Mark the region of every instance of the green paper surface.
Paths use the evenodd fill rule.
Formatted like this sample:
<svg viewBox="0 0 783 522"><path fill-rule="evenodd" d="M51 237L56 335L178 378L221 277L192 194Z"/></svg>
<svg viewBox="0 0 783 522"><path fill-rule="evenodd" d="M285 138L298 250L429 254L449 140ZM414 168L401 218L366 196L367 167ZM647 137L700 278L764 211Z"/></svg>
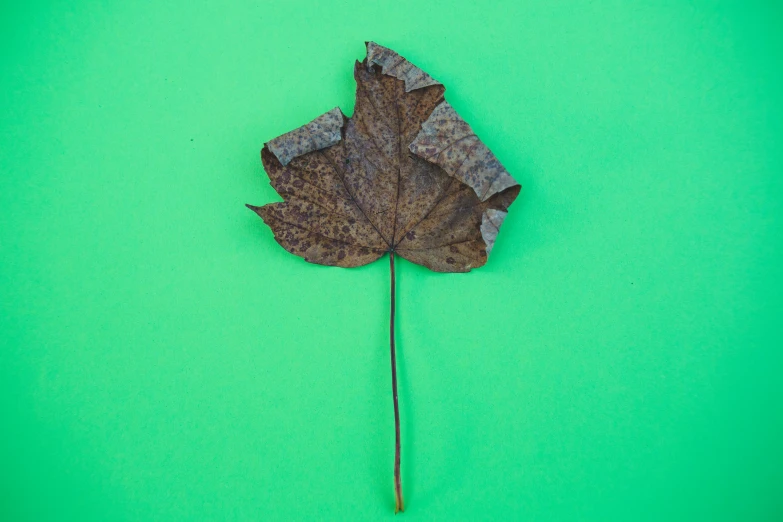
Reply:
<svg viewBox="0 0 783 522"><path fill-rule="evenodd" d="M356 270L310 265L278 247L267 227L243 205L278 201L258 160L261 144L339 105L347 115L353 113L353 61L364 57L365 39L393 48L447 86L446 97L522 185L487 265L468 274L437 274L401 260L398 266L398 353L405 513L395 520L668 521L771 521L783 519L783 327L782 203L783 197L783 11L774 2L403 2L6 2L0 11L0 521L392 520L393 420L388 346L389 270L387 259Z"/></svg>

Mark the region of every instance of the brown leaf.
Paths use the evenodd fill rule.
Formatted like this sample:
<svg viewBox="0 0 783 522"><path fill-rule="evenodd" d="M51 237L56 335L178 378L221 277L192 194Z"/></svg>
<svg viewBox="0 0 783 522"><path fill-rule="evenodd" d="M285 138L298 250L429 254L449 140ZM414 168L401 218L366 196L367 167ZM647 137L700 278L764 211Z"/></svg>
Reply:
<svg viewBox="0 0 783 522"><path fill-rule="evenodd" d="M356 62L354 72L357 88L354 116L349 119L337 107L302 127L269 141L260 154L271 183L285 202L249 207L260 215L274 233L276 241L288 251L313 263L353 268L375 261L387 251L439 272L465 272L485 264L509 206L521 188L443 96L445 88L432 77L391 50L370 41L364 62Z"/></svg>
<svg viewBox="0 0 783 522"><path fill-rule="evenodd" d="M355 64L354 73L357 84L355 112L348 120L337 107L307 124L268 142L260 153L271 183L285 201L257 207L249 205L270 226L279 245L310 262L347 268L369 264L389 251L391 284L390 321L390 350L395 429L394 487L396 512L404 510L401 477L401 444L394 333L395 303L395 254L440 272L465 272L486 263L508 209L521 188L467 124L443 98L444 86L392 50L369 42L365 61Z"/></svg>

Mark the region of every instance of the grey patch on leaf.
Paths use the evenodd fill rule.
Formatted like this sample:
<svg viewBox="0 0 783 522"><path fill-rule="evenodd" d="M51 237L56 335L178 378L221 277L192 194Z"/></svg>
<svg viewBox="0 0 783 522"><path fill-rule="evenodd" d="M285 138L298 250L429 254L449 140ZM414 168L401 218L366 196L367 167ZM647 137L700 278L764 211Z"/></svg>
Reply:
<svg viewBox="0 0 783 522"><path fill-rule="evenodd" d="M495 242L501 225L507 215L507 212L494 209L486 209L482 216L482 223L480 227L482 237L486 245L487 256L489 256L493 248Z"/></svg>
<svg viewBox="0 0 783 522"><path fill-rule="evenodd" d="M337 107L316 118L307 124L273 139L266 144L269 149L278 159L283 166L287 165L291 160L299 156L334 145L340 141L342 136L341 130L344 123L344 117L341 108Z"/></svg>
<svg viewBox="0 0 783 522"><path fill-rule="evenodd" d="M367 67L370 68L374 64L379 64L382 68L382 73L404 81L405 85L405 91L410 92L414 90L432 85L439 85L440 83L425 72L394 51L373 42L367 42Z"/></svg>
<svg viewBox="0 0 783 522"><path fill-rule="evenodd" d="M409 147L410 151L418 156L443 168L447 173L473 188L480 200L485 201L494 195L518 184L489 149L475 134L467 122L462 119L446 100L436 107L422 126L421 130Z"/></svg>

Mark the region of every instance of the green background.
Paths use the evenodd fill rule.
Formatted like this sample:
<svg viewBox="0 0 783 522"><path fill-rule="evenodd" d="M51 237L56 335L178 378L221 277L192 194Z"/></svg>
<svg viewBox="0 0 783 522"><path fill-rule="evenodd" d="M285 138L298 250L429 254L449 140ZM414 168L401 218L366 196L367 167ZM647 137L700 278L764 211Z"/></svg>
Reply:
<svg viewBox="0 0 783 522"><path fill-rule="evenodd" d="M348 270L310 265L280 249L261 220L242 205L278 201L258 159L262 143L338 105L349 115L353 109L353 60L363 58L365 39L392 47L447 85L447 98L523 185L487 266L468 274L437 274L403 261L399 262L399 354L406 520L657 521L769 521L783 518L783 312L781 244L783 181L783 10L780 3L575 1L569 2L212 2L4 2L0 14L0 519L4 521L392 520L393 423L388 354L388 262Z"/></svg>

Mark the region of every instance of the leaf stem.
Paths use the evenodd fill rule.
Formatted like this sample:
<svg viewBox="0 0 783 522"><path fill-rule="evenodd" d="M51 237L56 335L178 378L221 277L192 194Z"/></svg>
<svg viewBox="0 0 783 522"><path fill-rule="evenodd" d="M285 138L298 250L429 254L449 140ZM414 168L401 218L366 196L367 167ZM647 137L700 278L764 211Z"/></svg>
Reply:
<svg viewBox="0 0 783 522"><path fill-rule="evenodd" d="M395 330L394 326L395 318L395 280L394 251L389 251L390 257L391 287L390 328L390 342L391 364L392 384L395 424L395 449L394 472L395 510L395 514L404 511L404 505L402 493L400 469L400 455L401 451L400 436L400 421L398 399L396 369L395 340Z"/></svg>

